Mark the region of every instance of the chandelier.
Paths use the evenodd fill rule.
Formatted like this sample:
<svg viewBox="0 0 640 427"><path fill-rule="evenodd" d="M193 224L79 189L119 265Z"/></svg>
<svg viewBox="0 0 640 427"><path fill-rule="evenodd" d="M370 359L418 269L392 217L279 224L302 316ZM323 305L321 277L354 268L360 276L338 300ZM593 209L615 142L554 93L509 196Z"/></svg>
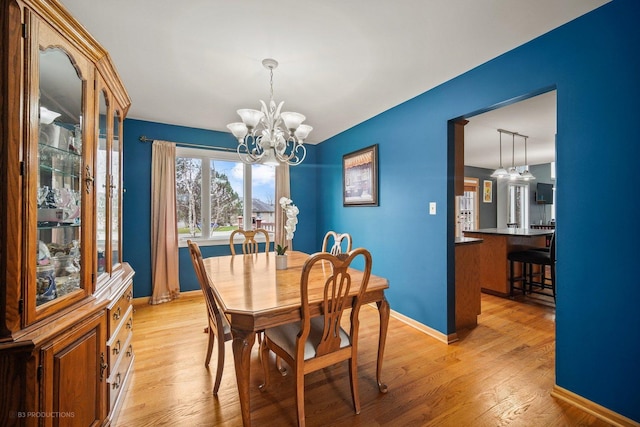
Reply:
<svg viewBox="0 0 640 427"><path fill-rule="evenodd" d="M260 100L261 110L247 109L236 110L243 122L228 123L227 127L238 140L237 154L244 163L251 164L259 163L269 165L288 164L294 166L300 164L306 156L306 149L303 144L306 138L313 128L308 125L302 123L305 119L304 115L294 112L281 112L284 101L280 102L277 106L273 98L273 70L279 65L275 59L264 59L261 64L270 71L270 99L268 107L263 100Z"/></svg>

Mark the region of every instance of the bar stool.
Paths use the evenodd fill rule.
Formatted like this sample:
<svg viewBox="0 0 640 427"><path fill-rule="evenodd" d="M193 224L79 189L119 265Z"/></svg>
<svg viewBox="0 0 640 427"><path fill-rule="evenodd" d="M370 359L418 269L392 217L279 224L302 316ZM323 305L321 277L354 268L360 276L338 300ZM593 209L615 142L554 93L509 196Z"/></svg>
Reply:
<svg viewBox="0 0 640 427"><path fill-rule="evenodd" d="M513 296L514 290L521 290L524 296L527 292L527 286L529 293L535 293L545 295L550 295L544 290L548 289L551 290L551 296L556 300L555 275L556 252L555 247L555 232L551 238L549 251L533 249L510 252L507 257L510 264L510 296ZM516 261L522 265L522 272L520 276L515 276L514 269ZM546 266L550 266L551 276L548 280L545 273ZM534 266L539 266L541 272L533 274ZM536 275L540 279L536 281L533 279ZM516 287L516 282L520 282L520 287Z"/></svg>

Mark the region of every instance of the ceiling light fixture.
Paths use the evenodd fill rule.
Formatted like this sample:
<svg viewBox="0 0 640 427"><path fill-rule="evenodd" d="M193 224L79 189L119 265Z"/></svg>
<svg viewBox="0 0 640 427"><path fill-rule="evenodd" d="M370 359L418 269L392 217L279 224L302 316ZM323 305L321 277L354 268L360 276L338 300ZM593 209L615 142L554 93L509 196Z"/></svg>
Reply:
<svg viewBox="0 0 640 427"><path fill-rule="evenodd" d="M527 142L528 136L521 135L524 137L525 143L524 141L525 147L525 169L523 173L521 174L520 178L526 181L535 180L535 176L531 174L532 173L528 170L527 151Z"/></svg>
<svg viewBox="0 0 640 427"><path fill-rule="evenodd" d="M262 110L246 109L236 110L243 122L230 123L226 126L238 140L237 152L243 163L252 164L258 163L276 166L280 164L298 165L303 161L306 155L306 149L303 144L306 138L313 128L308 125L302 123L305 119L304 115L294 112L281 112L284 101L280 102L277 106L273 98L273 70L279 65L275 59L264 59L261 64L270 71L270 100L268 108L264 101L260 100Z"/></svg>
<svg viewBox="0 0 640 427"><path fill-rule="evenodd" d="M508 170L508 176L510 180L515 180L521 177L519 173L515 167L515 137L516 133L515 132L510 134L512 134L512 164L510 168Z"/></svg>
<svg viewBox="0 0 640 427"><path fill-rule="evenodd" d="M500 155L500 163L499 168L494 171L491 176L491 177L498 178L503 178L508 176L508 174L507 170L503 168L502 161L502 143L501 138L503 133L502 129L498 129L499 135L500 135L499 139Z"/></svg>

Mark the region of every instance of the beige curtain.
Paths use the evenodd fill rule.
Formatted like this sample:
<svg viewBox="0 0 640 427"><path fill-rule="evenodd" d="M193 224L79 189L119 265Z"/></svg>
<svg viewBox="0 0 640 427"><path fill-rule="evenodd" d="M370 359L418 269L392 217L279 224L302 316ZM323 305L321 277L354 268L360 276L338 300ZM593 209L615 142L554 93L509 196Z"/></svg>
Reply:
<svg viewBox="0 0 640 427"><path fill-rule="evenodd" d="M284 242L285 237L284 226L286 219L284 212L280 206L279 202L281 197L285 197L290 198L290 175L289 170L290 166L287 164L281 164L276 167L276 198L275 221L276 225L275 230L275 240L274 245L279 245L288 246L290 251L293 249L291 241Z"/></svg>
<svg viewBox="0 0 640 427"><path fill-rule="evenodd" d="M158 304L170 301L179 297L178 258L178 238L176 216L176 199L175 156L176 148L174 143L163 141L154 141L152 149L151 212L151 252L152 274L152 295L149 301L150 304Z"/></svg>

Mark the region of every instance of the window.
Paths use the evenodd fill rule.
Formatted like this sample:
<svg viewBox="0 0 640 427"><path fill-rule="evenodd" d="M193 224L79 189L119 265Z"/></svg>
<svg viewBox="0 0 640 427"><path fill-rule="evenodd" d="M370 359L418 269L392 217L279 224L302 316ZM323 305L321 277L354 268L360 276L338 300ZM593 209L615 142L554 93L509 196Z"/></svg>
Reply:
<svg viewBox="0 0 640 427"><path fill-rule="evenodd" d="M520 184L508 183L508 206L509 206L507 218L507 224L513 224L519 228L529 228L529 184Z"/></svg>
<svg viewBox="0 0 640 427"><path fill-rule="evenodd" d="M184 244L189 239L215 244L228 244L229 235L233 230L246 227L253 228L261 227L273 232L275 219L275 167L260 165L246 165L240 161L235 153L212 150L176 147L176 194L178 233L180 244Z"/></svg>
<svg viewBox="0 0 640 427"><path fill-rule="evenodd" d="M462 196L456 196L456 237L463 237L463 231L477 230L478 226L478 220L479 210L478 206L479 202L478 193L479 183L479 179L476 178L464 177L464 192Z"/></svg>

